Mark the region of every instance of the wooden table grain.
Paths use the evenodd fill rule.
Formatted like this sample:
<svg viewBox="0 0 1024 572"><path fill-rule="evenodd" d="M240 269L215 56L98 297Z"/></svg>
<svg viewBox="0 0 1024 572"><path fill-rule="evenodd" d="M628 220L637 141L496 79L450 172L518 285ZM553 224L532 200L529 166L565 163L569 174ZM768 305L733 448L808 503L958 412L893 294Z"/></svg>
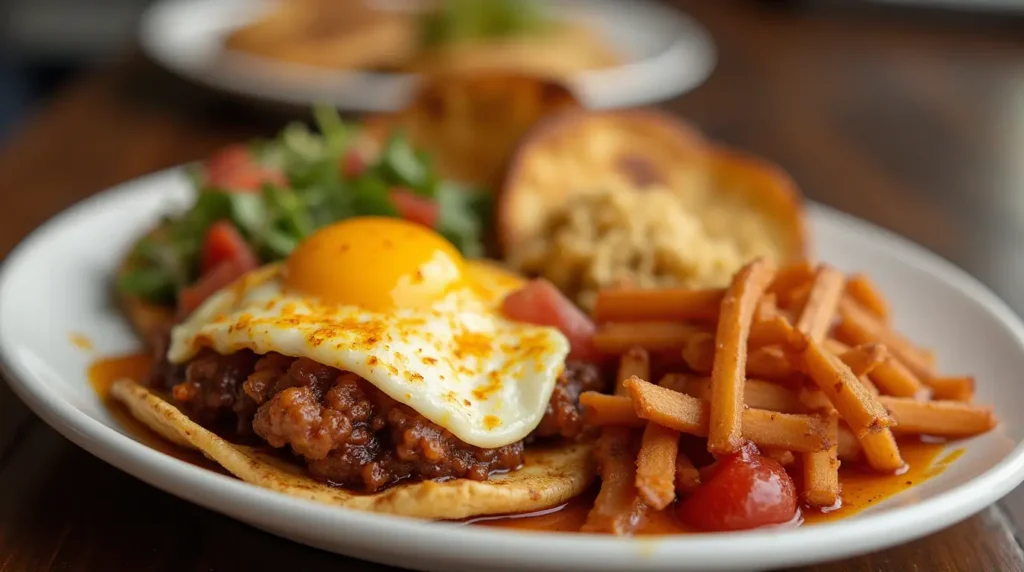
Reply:
<svg viewBox="0 0 1024 572"><path fill-rule="evenodd" d="M719 67L705 86L664 106L694 122L714 138L771 158L788 168L808 196L894 230L948 258L982 280L1020 312L1024 306L1024 258L1015 253L1024 238L1024 90L1024 31L1019 21L898 14L894 19L877 12L840 7L793 12L782 3L679 2L710 29L718 44ZM314 550L269 535L156 490L80 451L31 414L4 383L0 383L0 572L122 570L342 569L383 571L387 568ZM202 157L228 142L274 132L284 121L282 111L221 96L181 81L134 56L88 74L41 107L0 151L0 256L9 252L20 239L54 213L91 194L139 175ZM1024 492L1018 490L1000 503L942 532L877 554L806 568L817 571L1012 571L1024 569L1024 555L1017 534L1024 517Z"/></svg>

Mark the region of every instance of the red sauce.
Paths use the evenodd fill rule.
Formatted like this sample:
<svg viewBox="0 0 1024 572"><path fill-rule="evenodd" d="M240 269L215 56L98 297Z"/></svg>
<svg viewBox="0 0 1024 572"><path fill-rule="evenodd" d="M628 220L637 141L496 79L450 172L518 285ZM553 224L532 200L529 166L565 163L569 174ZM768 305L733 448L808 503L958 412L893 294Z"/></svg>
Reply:
<svg viewBox="0 0 1024 572"><path fill-rule="evenodd" d="M900 451L908 466L905 473L898 475L881 475L858 466L844 464L840 470L840 481L842 488L842 507L826 512L804 508L801 512L801 519L779 526L811 525L846 518L925 481L939 474L962 453L962 448L952 451L936 462L945 447L943 443L931 443L914 440L900 441ZM533 514L477 518L467 522L474 525L552 532L577 532L585 520L597 492L596 488L590 492L573 499L563 506ZM638 531L639 535L660 535L698 532L678 521L670 507L663 511L648 513Z"/></svg>

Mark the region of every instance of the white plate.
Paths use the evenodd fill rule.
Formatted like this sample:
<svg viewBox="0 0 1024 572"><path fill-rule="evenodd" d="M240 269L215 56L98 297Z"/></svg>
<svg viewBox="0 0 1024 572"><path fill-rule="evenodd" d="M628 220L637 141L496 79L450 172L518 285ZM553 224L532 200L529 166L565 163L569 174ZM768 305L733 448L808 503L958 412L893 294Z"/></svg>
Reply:
<svg viewBox="0 0 1024 572"><path fill-rule="evenodd" d="M181 75L223 90L303 106L330 102L341 108L359 111L390 111L400 108L409 97L417 76L409 74L356 72L323 69L222 50L222 39L229 31L253 20L267 4L267 0L162 0L151 7L141 19L140 44L151 58ZM681 12L649 0L557 0L550 3L558 13L586 21L606 35L629 60L619 67L582 73L570 83L579 98L590 108L610 108L641 105L673 97L701 85L715 65L715 51L709 35L699 24Z"/></svg>
<svg viewBox="0 0 1024 572"><path fill-rule="evenodd" d="M270 532L328 550L399 566L429 569L550 570L722 570L771 568L836 558L871 551L922 536L970 516L1007 493L1024 479L1024 416L1018 415L1024 404L1024 326L992 293L962 272L920 248L872 226L823 207L811 207L811 220L819 256L847 270L867 270L888 294L897 310L897 326L915 339L938 350L943 370L977 374L979 402L993 404L1003 423L996 431L963 443L965 454L941 475L850 519L800 529L633 539L575 534L547 534L478 528L353 512L277 494L172 458L135 441L108 414L86 382L85 369L94 357L137 349L137 341L110 301L111 276L130 242L168 210L188 203L191 194L183 172L171 170L140 179L82 202L39 228L10 255L0 273L0 358L14 390L49 424L91 453L157 487ZM86 334L97 345L93 355L76 348L68 341L71 332Z"/></svg>

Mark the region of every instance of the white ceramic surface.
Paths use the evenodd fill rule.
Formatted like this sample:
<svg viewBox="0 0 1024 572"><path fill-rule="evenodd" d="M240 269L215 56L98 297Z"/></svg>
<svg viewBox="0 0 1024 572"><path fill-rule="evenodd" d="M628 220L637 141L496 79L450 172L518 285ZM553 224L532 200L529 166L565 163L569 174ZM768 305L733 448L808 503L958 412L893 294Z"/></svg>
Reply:
<svg viewBox="0 0 1024 572"><path fill-rule="evenodd" d="M996 432L962 443L967 452L942 475L855 517L839 522L796 529L728 534L629 539L573 534L558 535L485 529L352 512L284 496L174 459L137 442L113 421L86 383L86 366L99 355L132 351L138 344L111 302L111 275L130 242L166 211L187 203L191 191L181 170L170 170L135 181L82 202L39 228L10 255L0 272L0 357L13 388L44 420L83 448L154 486L276 534L328 550L395 565L422 569L559 570L716 570L763 569L843 557L907 541L964 519L1007 493L1024 479L1024 419L1018 414L1024 403L1020 372L1024 370L1024 328L1010 310L985 288L946 262L890 234L824 207L811 207L811 220L819 256L845 269L869 271L897 307L896 324L911 337L938 350L943 371L976 373L979 402L992 403L1003 422ZM96 345L95 351L86 352L71 344L70 333L86 334Z"/></svg>
<svg viewBox="0 0 1024 572"><path fill-rule="evenodd" d="M305 106L322 102L357 111L388 111L400 108L408 98L417 76L408 74L351 72L305 66L222 50L222 38L231 30L249 22L267 6L267 0L160 0L143 15L139 36L143 49L156 61L182 75L217 88L264 99ZM665 99L698 87L707 77L715 65L715 50L709 35L695 20L673 9L647 0L556 0L549 2L559 14L589 22L625 54L627 61L619 67L582 73L570 83L579 98L590 108L610 108L641 105Z"/></svg>

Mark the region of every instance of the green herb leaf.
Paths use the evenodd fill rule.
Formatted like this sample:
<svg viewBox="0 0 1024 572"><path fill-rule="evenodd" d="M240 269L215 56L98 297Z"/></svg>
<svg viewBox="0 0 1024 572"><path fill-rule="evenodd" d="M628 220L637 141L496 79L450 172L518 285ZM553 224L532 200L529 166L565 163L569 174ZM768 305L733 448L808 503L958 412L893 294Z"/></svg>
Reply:
<svg viewBox="0 0 1024 572"><path fill-rule="evenodd" d="M483 230L481 220L474 211L478 194L452 183L443 183L438 186L437 193L437 200L439 208L438 230L460 250L466 257L478 257L484 255L484 248L482 242L482 234Z"/></svg>
<svg viewBox="0 0 1024 572"><path fill-rule="evenodd" d="M424 162L421 155L416 153L407 137L402 132L396 132L390 137L381 155L378 167L383 177L393 185L407 187L416 193L425 196L433 196L433 178L430 172L430 165Z"/></svg>

